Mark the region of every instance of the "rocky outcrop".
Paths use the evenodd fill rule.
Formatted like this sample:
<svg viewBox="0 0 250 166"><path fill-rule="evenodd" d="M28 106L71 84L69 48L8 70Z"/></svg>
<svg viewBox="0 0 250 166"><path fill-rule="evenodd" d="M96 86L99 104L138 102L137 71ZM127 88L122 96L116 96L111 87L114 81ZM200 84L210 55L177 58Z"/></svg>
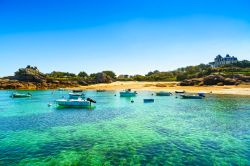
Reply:
<svg viewBox="0 0 250 166"><path fill-rule="evenodd" d="M82 86L85 86L89 84L85 81L81 80L77 82L79 83L78 84Z"/></svg>
<svg viewBox="0 0 250 166"><path fill-rule="evenodd" d="M47 76L41 72L35 67L29 66L25 67L27 68L22 68L17 71L14 76L11 76L0 79L0 89L28 89L32 90L39 89L53 89L62 88L73 87L84 86L89 84L102 83L109 83L113 82L113 80L110 76L103 72L95 74L93 78L91 79L86 80L77 78L60 78L62 77L56 78Z"/></svg>
<svg viewBox="0 0 250 166"><path fill-rule="evenodd" d="M79 85L78 81L62 81L51 79L47 79L45 75L39 71L36 67L27 66L26 68L22 68L17 71L14 76L12 76L0 79L0 89L28 89L32 90L39 89L54 89L58 88L75 87L79 86Z"/></svg>
<svg viewBox="0 0 250 166"><path fill-rule="evenodd" d="M98 83L109 83L113 82L113 79L109 76L106 74L102 72L103 73L97 73L94 79L93 78L93 82Z"/></svg>
<svg viewBox="0 0 250 166"><path fill-rule="evenodd" d="M14 77L12 77L12 79L20 81L29 82L34 82L39 83L46 82L46 79L44 74L39 71L36 67L27 66L26 68L22 68L20 69L16 72L15 73Z"/></svg>
<svg viewBox="0 0 250 166"><path fill-rule="evenodd" d="M187 79L181 82L180 83L179 85L182 86L190 86L199 85L204 81L201 79Z"/></svg>
<svg viewBox="0 0 250 166"><path fill-rule="evenodd" d="M192 86L196 85L200 86L205 85L217 85L221 86L226 85L237 85L243 82L248 82L250 81L250 77L248 76L239 75L227 76L217 74L213 74L208 76L207 76L203 78L193 79L187 79L179 83L181 84L178 85L183 86Z"/></svg>
<svg viewBox="0 0 250 166"><path fill-rule="evenodd" d="M70 82L72 81L66 82L53 83L49 82L31 82L15 80L5 79L0 79L0 89L25 89L29 90L44 89L54 89L61 88L72 87L76 87L80 85L76 82Z"/></svg>
<svg viewBox="0 0 250 166"><path fill-rule="evenodd" d="M218 83L222 84L221 83L224 85L235 85L237 81L236 79L226 78L224 76L220 75L210 75L208 76L203 79L204 85L217 85Z"/></svg>

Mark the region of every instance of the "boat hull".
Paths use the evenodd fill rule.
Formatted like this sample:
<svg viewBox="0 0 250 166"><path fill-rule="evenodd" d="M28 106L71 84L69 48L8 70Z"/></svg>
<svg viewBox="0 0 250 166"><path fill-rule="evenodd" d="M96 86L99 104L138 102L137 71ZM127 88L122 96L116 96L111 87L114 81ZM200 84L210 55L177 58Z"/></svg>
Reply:
<svg viewBox="0 0 250 166"><path fill-rule="evenodd" d="M194 96L182 95L182 98L185 99L202 99L204 97L200 96Z"/></svg>
<svg viewBox="0 0 250 166"><path fill-rule="evenodd" d="M56 100L56 102L58 105L58 106L70 108L80 108L89 107L91 106L91 102L90 102L86 100L71 100L73 99L67 100L62 99L60 100Z"/></svg>
<svg viewBox="0 0 250 166"><path fill-rule="evenodd" d="M180 94L185 93L185 91L175 91L175 93Z"/></svg>
<svg viewBox="0 0 250 166"><path fill-rule="evenodd" d="M120 92L120 97L135 97L136 96L136 92Z"/></svg>
<svg viewBox="0 0 250 166"><path fill-rule="evenodd" d="M27 94L14 94L10 96L13 98L27 98L32 96L28 94Z"/></svg>
<svg viewBox="0 0 250 166"><path fill-rule="evenodd" d="M150 103L154 102L154 99L144 99L144 101L143 99L144 103Z"/></svg>
<svg viewBox="0 0 250 166"><path fill-rule="evenodd" d="M96 92L105 92L107 90L96 90Z"/></svg>
<svg viewBox="0 0 250 166"><path fill-rule="evenodd" d="M157 91L156 96L170 96L172 94L168 92L158 92Z"/></svg>

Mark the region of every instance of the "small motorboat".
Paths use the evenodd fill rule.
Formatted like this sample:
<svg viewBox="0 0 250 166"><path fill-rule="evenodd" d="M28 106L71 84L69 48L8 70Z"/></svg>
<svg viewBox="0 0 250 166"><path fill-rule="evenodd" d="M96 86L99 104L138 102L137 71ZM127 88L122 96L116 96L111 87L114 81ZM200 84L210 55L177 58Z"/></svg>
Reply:
<svg viewBox="0 0 250 166"><path fill-rule="evenodd" d="M91 107L91 103L95 103L97 102L92 99L88 98L86 100L81 98L77 98L79 99L60 99L56 100L56 102L58 105L58 106L66 108L86 108Z"/></svg>
<svg viewBox="0 0 250 166"><path fill-rule="evenodd" d="M169 92L159 91L161 92L156 92L156 96L168 96L173 95L171 94L173 93Z"/></svg>
<svg viewBox="0 0 250 166"><path fill-rule="evenodd" d="M144 103L150 103L154 102L154 99L143 99Z"/></svg>
<svg viewBox="0 0 250 166"><path fill-rule="evenodd" d="M74 93L79 93L83 92L83 90L77 89L71 91Z"/></svg>
<svg viewBox="0 0 250 166"><path fill-rule="evenodd" d="M184 99L202 99L204 97L197 95L184 95L184 94L180 96Z"/></svg>
<svg viewBox="0 0 250 166"><path fill-rule="evenodd" d="M65 89L63 88L59 88L58 91L65 91Z"/></svg>
<svg viewBox="0 0 250 166"><path fill-rule="evenodd" d="M183 90L176 90L175 93L185 93L185 91Z"/></svg>
<svg viewBox="0 0 250 166"><path fill-rule="evenodd" d="M105 92L107 90L101 89L100 90L96 90L96 92Z"/></svg>
<svg viewBox="0 0 250 166"><path fill-rule="evenodd" d="M131 89L128 89L122 92L120 92L120 97L135 97L137 93L138 92L134 91L132 93Z"/></svg>
<svg viewBox="0 0 250 166"><path fill-rule="evenodd" d="M33 94L28 93L26 94L18 93L14 93L9 97L16 98L25 98L33 96L31 95Z"/></svg>
<svg viewBox="0 0 250 166"><path fill-rule="evenodd" d="M205 93L203 92L198 92L198 95L202 97L205 97Z"/></svg>
<svg viewBox="0 0 250 166"><path fill-rule="evenodd" d="M79 97L82 98L86 95L83 93L69 93L69 99L78 99Z"/></svg>

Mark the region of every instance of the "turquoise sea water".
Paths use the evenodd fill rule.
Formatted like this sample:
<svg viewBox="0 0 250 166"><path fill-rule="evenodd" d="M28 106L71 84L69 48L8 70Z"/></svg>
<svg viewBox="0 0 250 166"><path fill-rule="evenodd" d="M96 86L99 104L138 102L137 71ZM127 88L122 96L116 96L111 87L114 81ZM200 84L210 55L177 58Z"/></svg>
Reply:
<svg viewBox="0 0 250 166"><path fill-rule="evenodd" d="M250 165L250 97L228 96L211 95L202 100L197 100L179 99L174 96L166 97L151 96L152 92L142 91L133 99L135 103L131 103L131 98L120 98L118 92L112 91L99 93L94 91L86 91L86 95L96 100L95 109L57 109L55 104L48 108L48 103L62 96L66 96L67 92L55 91L30 91L34 96L30 98L14 99L9 97L12 91L0 91L0 165L74 165ZM155 103L143 103L143 98L155 98Z"/></svg>

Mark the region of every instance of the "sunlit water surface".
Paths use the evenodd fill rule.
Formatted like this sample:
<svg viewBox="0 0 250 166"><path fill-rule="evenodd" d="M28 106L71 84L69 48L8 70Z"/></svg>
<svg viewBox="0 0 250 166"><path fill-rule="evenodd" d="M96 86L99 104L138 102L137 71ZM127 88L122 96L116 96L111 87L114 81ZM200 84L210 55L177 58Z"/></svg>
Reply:
<svg viewBox="0 0 250 166"><path fill-rule="evenodd" d="M211 95L202 100L192 100L176 98L175 96L163 97L151 96L152 92L142 91L134 98L121 98L116 91L105 92L85 91L86 95L96 100L95 109L58 109L52 101L65 95L69 92L55 91L31 91L33 98L13 99L9 97L13 91L0 91L0 165L121 165L240 165L250 165L250 97L228 96L221 96ZM143 103L143 98L155 98L155 103ZM48 103L53 103L52 107L48 107ZM130 102L134 99L134 103Z"/></svg>

